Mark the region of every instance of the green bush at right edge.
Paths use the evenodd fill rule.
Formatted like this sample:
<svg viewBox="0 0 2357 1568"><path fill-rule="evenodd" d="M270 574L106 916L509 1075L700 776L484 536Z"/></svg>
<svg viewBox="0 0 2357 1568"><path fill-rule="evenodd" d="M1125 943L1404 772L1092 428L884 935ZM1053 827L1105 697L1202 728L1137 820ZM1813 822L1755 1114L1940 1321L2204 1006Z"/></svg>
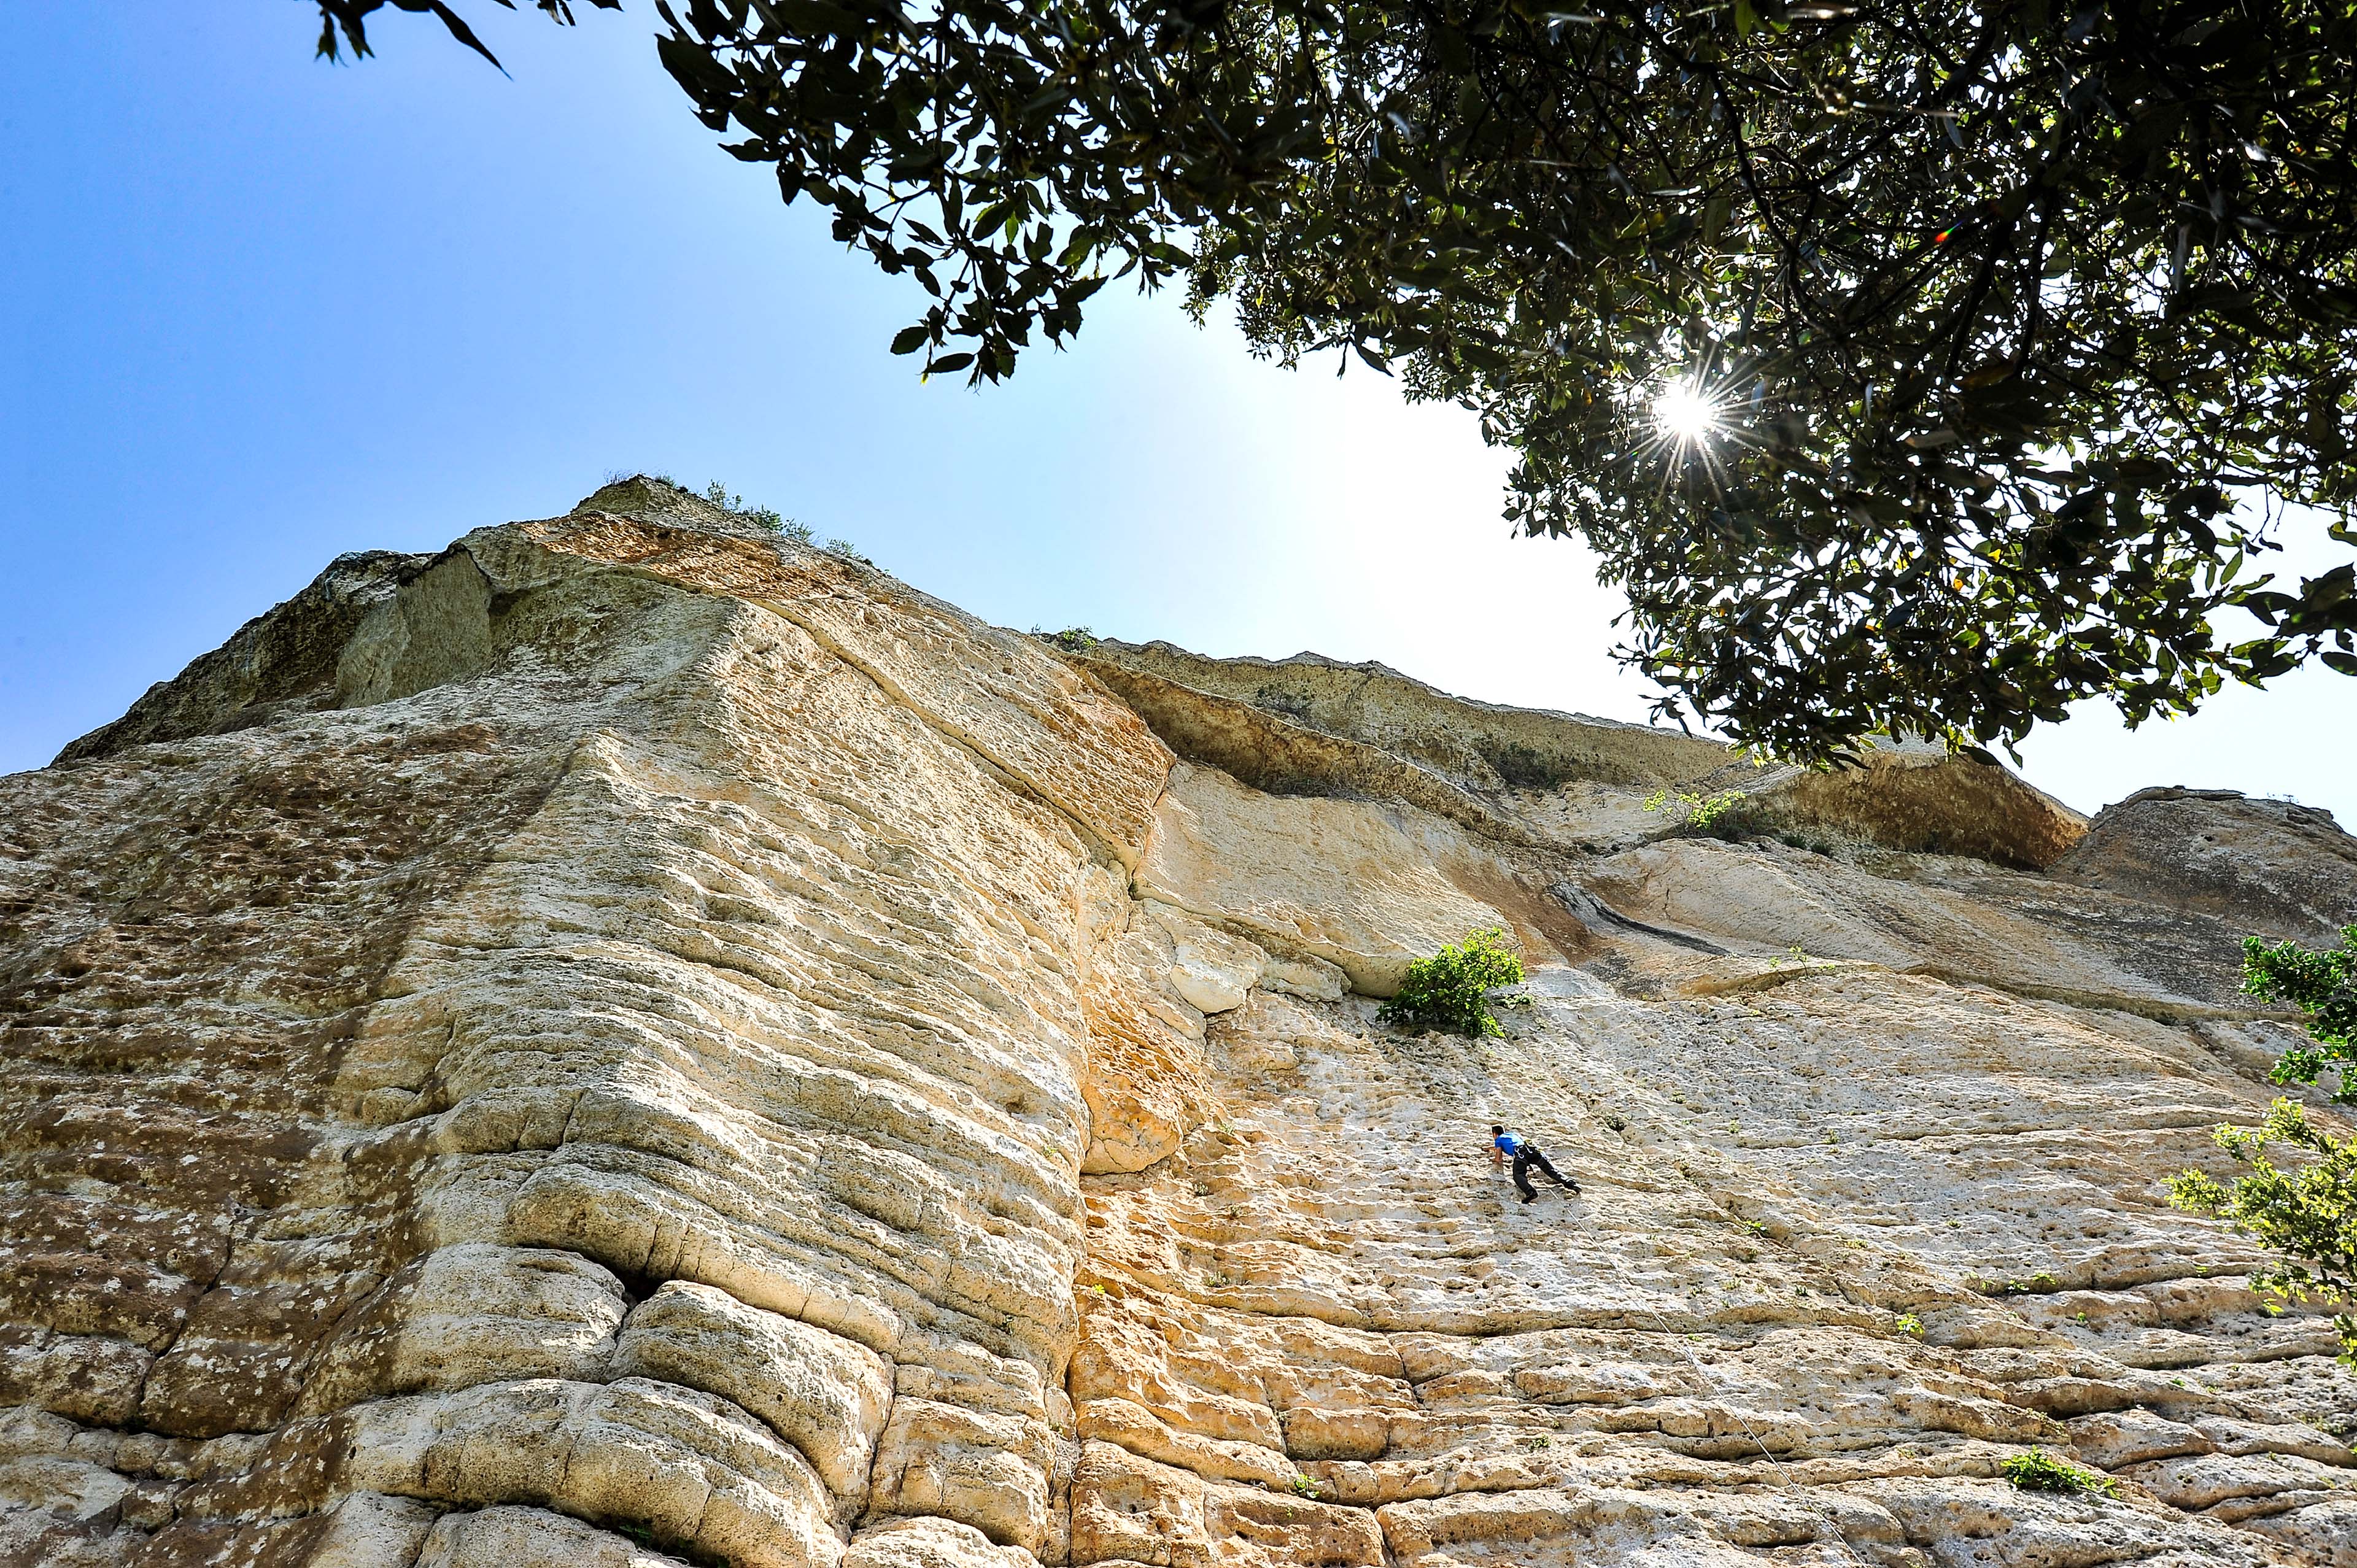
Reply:
<svg viewBox="0 0 2357 1568"><path fill-rule="evenodd" d="M2172 1179L2169 1198L2177 1208L2225 1219L2241 1231L2284 1256L2285 1262L2253 1274L2252 1288L2271 1298L2271 1312L2285 1304L2311 1301L2342 1309L2335 1318L2343 1361L2357 1366L2357 1320L2347 1309L2357 1305L2357 1139L2339 1138L2309 1121L2302 1105L2278 1097L2259 1126L2220 1125L2212 1139L2246 1170L2229 1185L2191 1168ZM2313 1084L2328 1068L2339 1073L2334 1101L2357 1103L2357 924L2342 928L2340 949L2308 950L2289 941L2270 945L2254 937L2244 942L2244 990L2254 996L2293 1003L2308 1015L2315 1046L2286 1052L2270 1075L2279 1084ZM2278 1166L2264 1152L2271 1143L2287 1145L2308 1157L2301 1164Z"/></svg>

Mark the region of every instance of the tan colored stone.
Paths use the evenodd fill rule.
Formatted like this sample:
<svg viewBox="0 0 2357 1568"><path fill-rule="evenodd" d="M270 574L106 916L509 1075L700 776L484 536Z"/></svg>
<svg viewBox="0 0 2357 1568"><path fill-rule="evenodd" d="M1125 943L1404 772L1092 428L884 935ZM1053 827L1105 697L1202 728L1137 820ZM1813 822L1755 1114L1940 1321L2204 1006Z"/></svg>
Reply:
<svg viewBox="0 0 2357 1568"><path fill-rule="evenodd" d="M880 1356L835 1334L744 1305L714 1287L673 1280L632 1311L620 1334L612 1364L617 1375L660 1380L721 1396L747 1410L797 1449L839 1497L864 1498L876 1444L893 1394L888 1368Z"/></svg>
<svg viewBox="0 0 2357 1568"><path fill-rule="evenodd" d="M1160 926L1125 910L1122 929L1097 945L1082 1001L1089 1029L1090 1058L1082 1090L1090 1114L1090 1142L1082 1167L1091 1174L1142 1170L1173 1153L1207 1111L1202 1084L1203 1017L1175 986L1171 939Z"/></svg>
<svg viewBox="0 0 2357 1568"><path fill-rule="evenodd" d="M527 536L564 553L612 562L705 591L738 596L788 618L899 703L1085 825L1125 865L1134 865L1172 758L1140 719L1092 681L1070 670L1033 641L987 626L871 568L821 551L795 550L585 510L561 521L527 526Z"/></svg>
<svg viewBox="0 0 2357 1568"><path fill-rule="evenodd" d="M890 1520L861 1529L855 1536L844 1561L844 1568L1029 1568L1035 1560L1022 1549L996 1544L974 1528L938 1517Z"/></svg>
<svg viewBox="0 0 2357 1568"><path fill-rule="evenodd" d="M1170 970L1170 987L1185 1001L1208 1016L1241 1006L1274 961L1269 954L1247 940L1207 925L1173 906L1148 903L1147 914L1169 937L1173 945Z"/></svg>
<svg viewBox="0 0 2357 1568"><path fill-rule="evenodd" d="M610 1355L626 1309L622 1288L609 1272L575 1253L468 1243L436 1250L402 1270L375 1294L353 1308L309 1373L296 1412L318 1415L376 1397L529 1378L588 1378L599 1374Z"/></svg>
<svg viewBox="0 0 2357 1568"><path fill-rule="evenodd" d="M1076 1407L1077 1434L1084 1440L1113 1443L1137 1455L1183 1468L1203 1477L1283 1487L1291 1487L1298 1472L1280 1451L1254 1443L1210 1438L1173 1428L1151 1411L1125 1398L1086 1401Z"/></svg>
<svg viewBox="0 0 2357 1568"><path fill-rule="evenodd" d="M1071 1562L1077 1567L1114 1560L1148 1564L1150 1568L1208 1568L1211 1552L1204 1531L1205 1484L1189 1472L1138 1457L1110 1443L1084 1443L1072 1487L1071 1508Z"/></svg>
<svg viewBox="0 0 2357 1568"><path fill-rule="evenodd" d="M1316 1564L1322 1568L1380 1568L1384 1562L1383 1538L1372 1511L1332 1506L1298 1496L1272 1495L1223 1487L1206 1493L1205 1526L1214 1562L1235 1568L1288 1568L1294 1564Z"/></svg>
<svg viewBox="0 0 2357 1568"><path fill-rule="evenodd" d="M878 1515L936 1515L976 1529L995 1541L1036 1552L1047 1535L1053 1437L1043 1423L1018 1417L974 1411L910 1397L897 1399L877 1452L869 1509Z"/></svg>
<svg viewBox="0 0 2357 1568"><path fill-rule="evenodd" d="M2070 1423L2073 1449L2087 1462L2108 1470L2153 1459L2209 1453L2215 1445L2197 1427L2167 1419L2148 1410L2133 1408L2083 1417Z"/></svg>
<svg viewBox="0 0 2357 1568"><path fill-rule="evenodd" d="M1904 746L1835 780L1735 769L1711 743L1461 703L1384 672L1318 663L1066 658L643 478L557 521L478 531L439 555L350 558L43 771L0 780L0 1563L768 1565L782 1568L1566 1568L2349 1562L2352 1379L2322 1314L2266 1315L2248 1240L2164 1206L2168 1174L2220 1159L2207 1129L2256 1112L2289 1029L2234 993L2234 940L2264 911L2318 918L2354 896L2330 820L2176 794L2132 802L2050 874L2029 869L2076 828L1997 768ZM1372 1003L1409 960L1487 923L1509 928L1532 972L1485 1041L1387 1029ZM1750 837L1706 842L1642 806L1651 783L1749 789ZM2022 1493L1998 1473L2033 1444L2118 1473L2118 1500ZM1536 1138L1582 1189L1523 1201L1487 1157L1492 1120ZM2171 856L2208 822L2263 866Z"/></svg>
<svg viewBox="0 0 2357 1568"><path fill-rule="evenodd" d="M436 1510L414 1499L363 1493L343 1497L319 1517L323 1526L305 1560L305 1568L383 1568L390 1564L417 1564L419 1568L429 1568L431 1554L426 1543L438 1521ZM496 1568L524 1568L531 1560L526 1552L510 1552L497 1562ZM583 1560L576 1554L546 1557L550 1563L577 1564ZM616 1563L613 1568L640 1568L637 1564ZM477 1558L488 1568L494 1568L490 1558ZM457 1562L448 1562L446 1568L458 1568Z"/></svg>
<svg viewBox="0 0 2357 1568"><path fill-rule="evenodd" d="M1381 808L1365 802L1261 795L1206 768L1181 767L1164 798L1139 879L1148 897L1243 932L1275 952L1303 952L1340 967L1359 992L1385 996L1396 990L1408 962L1480 927L1506 924L1499 910L1463 893L1435 866L1430 854ZM1453 826L1430 818L1426 832L1453 832Z"/></svg>
<svg viewBox="0 0 2357 1568"><path fill-rule="evenodd" d="M579 1520L535 1508L504 1506L444 1515L434 1526L415 1561L415 1568L673 1568L683 1562Z"/></svg>

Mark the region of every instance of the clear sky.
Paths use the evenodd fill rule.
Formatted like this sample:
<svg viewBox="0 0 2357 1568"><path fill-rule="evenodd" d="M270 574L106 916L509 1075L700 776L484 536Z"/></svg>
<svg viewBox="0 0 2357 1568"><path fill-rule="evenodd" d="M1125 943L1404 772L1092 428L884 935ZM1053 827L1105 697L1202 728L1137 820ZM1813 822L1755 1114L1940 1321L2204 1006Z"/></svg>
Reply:
<svg viewBox="0 0 2357 1568"><path fill-rule="evenodd" d="M378 59L340 69L311 59L312 8L295 0L121 0L103 5L20 0L0 7L0 771L36 767L351 548L434 549L478 524L561 512L613 470L662 469L697 485L713 478L857 546L904 579L999 623L1172 640L1206 652L1372 659L1480 699L1643 719L1647 691L1609 660L1616 606L1571 544L1509 539L1498 514L1504 464L1458 410L1407 406L1372 373L1288 372L1252 361L1231 329L1194 329L1174 300L1100 294L1076 349L1029 356L1005 388L920 383L885 348L922 296L835 247L813 208L783 209L766 173L720 154L654 59L651 5L586 15L577 29L459 0L513 79L452 45L430 19L383 10L372 28ZM2315 669L2261 691L2232 690L2196 719L2126 733L2102 710L2031 738L2029 778L2088 811L2153 782L2291 795L2357 824L2356 682Z"/></svg>

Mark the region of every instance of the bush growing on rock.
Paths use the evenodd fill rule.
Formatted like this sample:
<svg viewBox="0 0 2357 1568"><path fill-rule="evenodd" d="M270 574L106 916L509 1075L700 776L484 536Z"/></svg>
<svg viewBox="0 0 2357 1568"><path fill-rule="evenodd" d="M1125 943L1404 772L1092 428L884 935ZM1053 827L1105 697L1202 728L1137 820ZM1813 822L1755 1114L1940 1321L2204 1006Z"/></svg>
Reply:
<svg viewBox="0 0 2357 1568"><path fill-rule="evenodd" d="M1524 979L1521 961L1507 945L1503 929L1493 927L1472 931L1461 944L1444 946L1437 954L1411 962L1401 988L1379 1011L1381 1020L1419 1029L1441 1030L1477 1038L1503 1033L1488 1004L1487 992Z"/></svg>
<svg viewBox="0 0 2357 1568"><path fill-rule="evenodd" d="M2327 1068L2339 1071L2339 1086L2333 1098L2344 1103L2357 1101L2357 1082L2352 1081L2351 1064L2357 1061L2357 924L2342 927L2339 949L2309 950L2289 940L2270 946L2256 936L2244 939L2243 992L2266 1000L2287 1002L2298 1006L2309 1018L2309 1031L2319 1047L2293 1049L2279 1058L2270 1076L2276 1084L2313 1084Z"/></svg>
<svg viewBox="0 0 2357 1568"><path fill-rule="evenodd" d="M1677 829L1686 833L1717 836L1733 836L1747 796L1741 790L1727 789L1705 795L1691 790L1663 789L1653 791L1642 803L1646 811L1665 813Z"/></svg>
<svg viewBox="0 0 2357 1568"><path fill-rule="evenodd" d="M2169 1199L2178 1208L2223 1218L2246 1235L2286 1255L2286 1262L2252 1275L2252 1288L2281 1304L2310 1300L2343 1308L2357 1305L2357 1139L2340 1139L2309 1122L2299 1104L2279 1097L2258 1127L2222 1125L2213 1130L2213 1140L2247 1171L2227 1186L2201 1171L2188 1169L2171 1180ZM2343 1361L2357 1366L2357 1320L2344 1310L2335 1317ZM2278 1167L2264 1152L2270 1143L2286 1144L2313 1157L2298 1168Z"/></svg>
<svg viewBox="0 0 2357 1568"><path fill-rule="evenodd" d="M2007 1459L1999 1469L2006 1479L2023 1490L2072 1494L2093 1493L2111 1496L2116 1492L2116 1483L2109 1477L2072 1464L2041 1448L2032 1448L2029 1453Z"/></svg>
<svg viewBox="0 0 2357 1568"><path fill-rule="evenodd" d="M2343 1361L2357 1366L2357 1319L2347 1309L2357 1305L2357 1138L2341 1139L2309 1122L2301 1105L2279 1097L2258 1126L2219 1125L2212 1139L2245 1170L2228 1186L2200 1170L2185 1169L2170 1183L2169 1200L2177 1208L2224 1219L2244 1234L2284 1255L2284 1262L2253 1275L2252 1287L2279 1304L2312 1301L2341 1309L2335 1316ZM2340 1072L2336 1101L2357 1101L2350 1064L2357 1059L2357 924L2343 928L2339 950L2310 950L2290 941L2271 945L2255 937L2244 941L2244 991L2257 997L2291 1002L2307 1013L2316 1047L2295 1048L2279 1058L2269 1076L2279 1084L2313 1084L2329 1067ZM2309 1157L2294 1169L2277 1165L2265 1153L2269 1144L2281 1144Z"/></svg>
<svg viewBox="0 0 2357 1568"><path fill-rule="evenodd" d="M742 496L730 492L725 484L716 479L708 484L703 497L730 515L749 522L768 532L807 544L813 542L813 532L809 526L783 517L774 509L749 503Z"/></svg>

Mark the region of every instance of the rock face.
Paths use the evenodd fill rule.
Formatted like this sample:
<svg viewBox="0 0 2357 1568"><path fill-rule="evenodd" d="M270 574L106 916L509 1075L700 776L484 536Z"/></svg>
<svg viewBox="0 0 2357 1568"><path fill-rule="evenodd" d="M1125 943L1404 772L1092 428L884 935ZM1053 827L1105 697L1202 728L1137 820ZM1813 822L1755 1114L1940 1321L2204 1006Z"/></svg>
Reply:
<svg viewBox="0 0 2357 1568"><path fill-rule="evenodd" d="M2166 1174L2212 1158L2206 1129L2255 1112L2289 1028L2233 991L2239 937L2316 936L2357 906L2357 854L2327 816L2272 803L2149 791L2086 825L1990 763L1892 746L1838 777L1757 769L1689 737L1458 702L1383 671L1049 644L990 628L862 564L767 538L681 491L634 479L557 519L478 531L437 556L354 555L41 771L0 780L0 1563L817 1568L1554 1568L1582 1564L2357 1563L2356 1395L2324 1317L2260 1312L2244 1243L2161 1202ZM1373 1016L1411 958L1484 924L1509 929L1534 976L1499 1040L1405 1036ZM1535 1135L1582 1190L1522 1202L1485 1153L1493 1119ZM2113 1499L2021 1492L1997 1466L2036 1444L2114 1475ZM1717 839L1644 807L1653 790L1745 797Z"/></svg>

